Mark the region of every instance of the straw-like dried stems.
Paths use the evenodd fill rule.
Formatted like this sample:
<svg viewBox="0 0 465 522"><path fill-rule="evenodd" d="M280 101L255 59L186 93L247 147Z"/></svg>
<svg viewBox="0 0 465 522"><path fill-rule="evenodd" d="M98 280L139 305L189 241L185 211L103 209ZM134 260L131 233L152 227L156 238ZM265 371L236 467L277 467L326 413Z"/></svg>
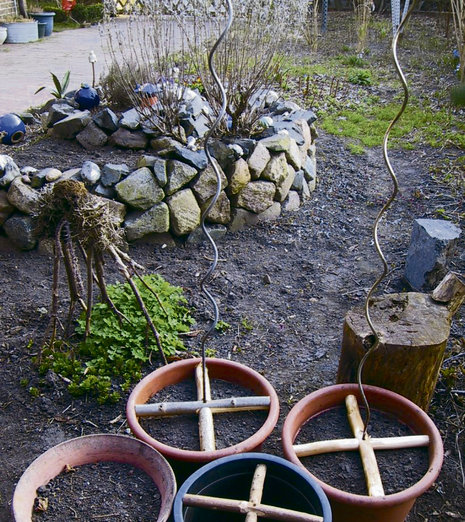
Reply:
<svg viewBox="0 0 465 522"><path fill-rule="evenodd" d="M459 78L460 82L465 82L465 0L451 0L452 11L453 13L454 27L457 44L459 55L460 62L459 71Z"/></svg>

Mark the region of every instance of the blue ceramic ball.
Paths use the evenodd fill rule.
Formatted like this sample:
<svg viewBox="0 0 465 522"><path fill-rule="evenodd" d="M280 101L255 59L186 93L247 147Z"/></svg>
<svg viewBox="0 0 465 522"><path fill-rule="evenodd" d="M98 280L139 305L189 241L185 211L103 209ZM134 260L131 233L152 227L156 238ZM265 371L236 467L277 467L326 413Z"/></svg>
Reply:
<svg viewBox="0 0 465 522"><path fill-rule="evenodd" d="M24 123L16 114L10 113L0 117L0 143L11 145L20 142L24 137L26 132L26 128Z"/></svg>
<svg viewBox="0 0 465 522"><path fill-rule="evenodd" d="M75 100L78 105L79 109L84 110L90 110L98 106L100 102L99 96L96 90L87 84L82 84L80 89L76 93L74 97Z"/></svg>

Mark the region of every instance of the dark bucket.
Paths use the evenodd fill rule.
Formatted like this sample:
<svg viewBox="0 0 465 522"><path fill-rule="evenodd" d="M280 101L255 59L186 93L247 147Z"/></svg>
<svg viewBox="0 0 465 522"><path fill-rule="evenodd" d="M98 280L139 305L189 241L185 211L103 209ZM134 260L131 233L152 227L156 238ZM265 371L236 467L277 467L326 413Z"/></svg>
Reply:
<svg viewBox="0 0 465 522"><path fill-rule="evenodd" d="M256 453L247 453L222 458L209 463L198 470L186 480L176 496L173 510L174 522L237 522L244 522L244 514L190 507L183 505L183 498L185 494L194 494L248 501L250 493L250 488L255 469L258 464L265 464L267 468L265 483L261 503L323 517L324 522L331 522L332 518L329 502L321 487L305 472L282 458L271 455Z"/></svg>
<svg viewBox="0 0 465 522"><path fill-rule="evenodd" d="M38 35L39 39L44 38L45 36L47 25L47 23L39 22L38 25Z"/></svg>

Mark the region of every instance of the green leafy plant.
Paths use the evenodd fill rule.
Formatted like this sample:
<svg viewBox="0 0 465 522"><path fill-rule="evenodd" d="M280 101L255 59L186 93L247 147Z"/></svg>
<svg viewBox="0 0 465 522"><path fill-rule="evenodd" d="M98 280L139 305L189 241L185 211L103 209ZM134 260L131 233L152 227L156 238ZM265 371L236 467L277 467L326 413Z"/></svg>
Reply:
<svg viewBox="0 0 465 522"><path fill-rule="evenodd" d="M356 70L349 74L348 77L348 81L353 84L358 85L371 85L372 83L372 79L371 74L370 72L366 70L360 69L361 70Z"/></svg>
<svg viewBox="0 0 465 522"><path fill-rule="evenodd" d="M55 74L51 73L52 79L56 90L51 90L51 95L58 99L62 99L65 95L69 85L70 77L70 72L69 70L65 72L61 82ZM37 94L46 88L46 86L42 86L33 94Z"/></svg>
<svg viewBox="0 0 465 522"><path fill-rule="evenodd" d="M61 350L54 347L43 351L40 372L44 373L49 369L69 380L69 392L76 396L88 394L96 395L99 402L118 401L121 391L126 391L134 381L141 378L143 364L150 363L152 351L157 349L154 338L150 335L145 318L128 283L118 283L107 287L108 296L125 318L121 323L106 303L96 303L92 310L92 334L75 348L62 345ZM175 356L186 349L178 334L187 332L194 321L189 312L181 288L173 286L158 275L147 275L134 282L159 333L164 351L167 356ZM86 324L85 316L81 315L75 332L80 335L84 335Z"/></svg>
<svg viewBox="0 0 465 522"><path fill-rule="evenodd" d="M228 323L224 321L220 320L221 321L218 321L215 327L216 331L221 332L219 333L224 333L230 329L231 327L232 326Z"/></svg>

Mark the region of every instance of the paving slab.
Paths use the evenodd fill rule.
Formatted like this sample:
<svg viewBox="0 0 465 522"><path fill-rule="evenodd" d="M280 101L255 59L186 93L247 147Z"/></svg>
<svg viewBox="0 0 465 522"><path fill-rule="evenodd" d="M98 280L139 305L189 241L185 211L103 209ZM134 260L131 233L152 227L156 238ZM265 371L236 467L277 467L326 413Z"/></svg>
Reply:
<svg viewBox="0 0 465 522"><path fill-rule="evenodd" d="M89 53L93 50L97 56L96 71L97 80L105 69L105 60L104 56L105 40L101 38L98 25L89 27L63 31L34 42L23 44L4 44L0 46L0 115L11 112L19 112L24 111L33 106L39 106L52 97L49 90L54 88L50 73L56 74L60 80L67 70L71 70L69 90L76 89L84 82L92 84L92 67L88 60ZM45 85L46 89L35 95L37 89Z"/></svg>

